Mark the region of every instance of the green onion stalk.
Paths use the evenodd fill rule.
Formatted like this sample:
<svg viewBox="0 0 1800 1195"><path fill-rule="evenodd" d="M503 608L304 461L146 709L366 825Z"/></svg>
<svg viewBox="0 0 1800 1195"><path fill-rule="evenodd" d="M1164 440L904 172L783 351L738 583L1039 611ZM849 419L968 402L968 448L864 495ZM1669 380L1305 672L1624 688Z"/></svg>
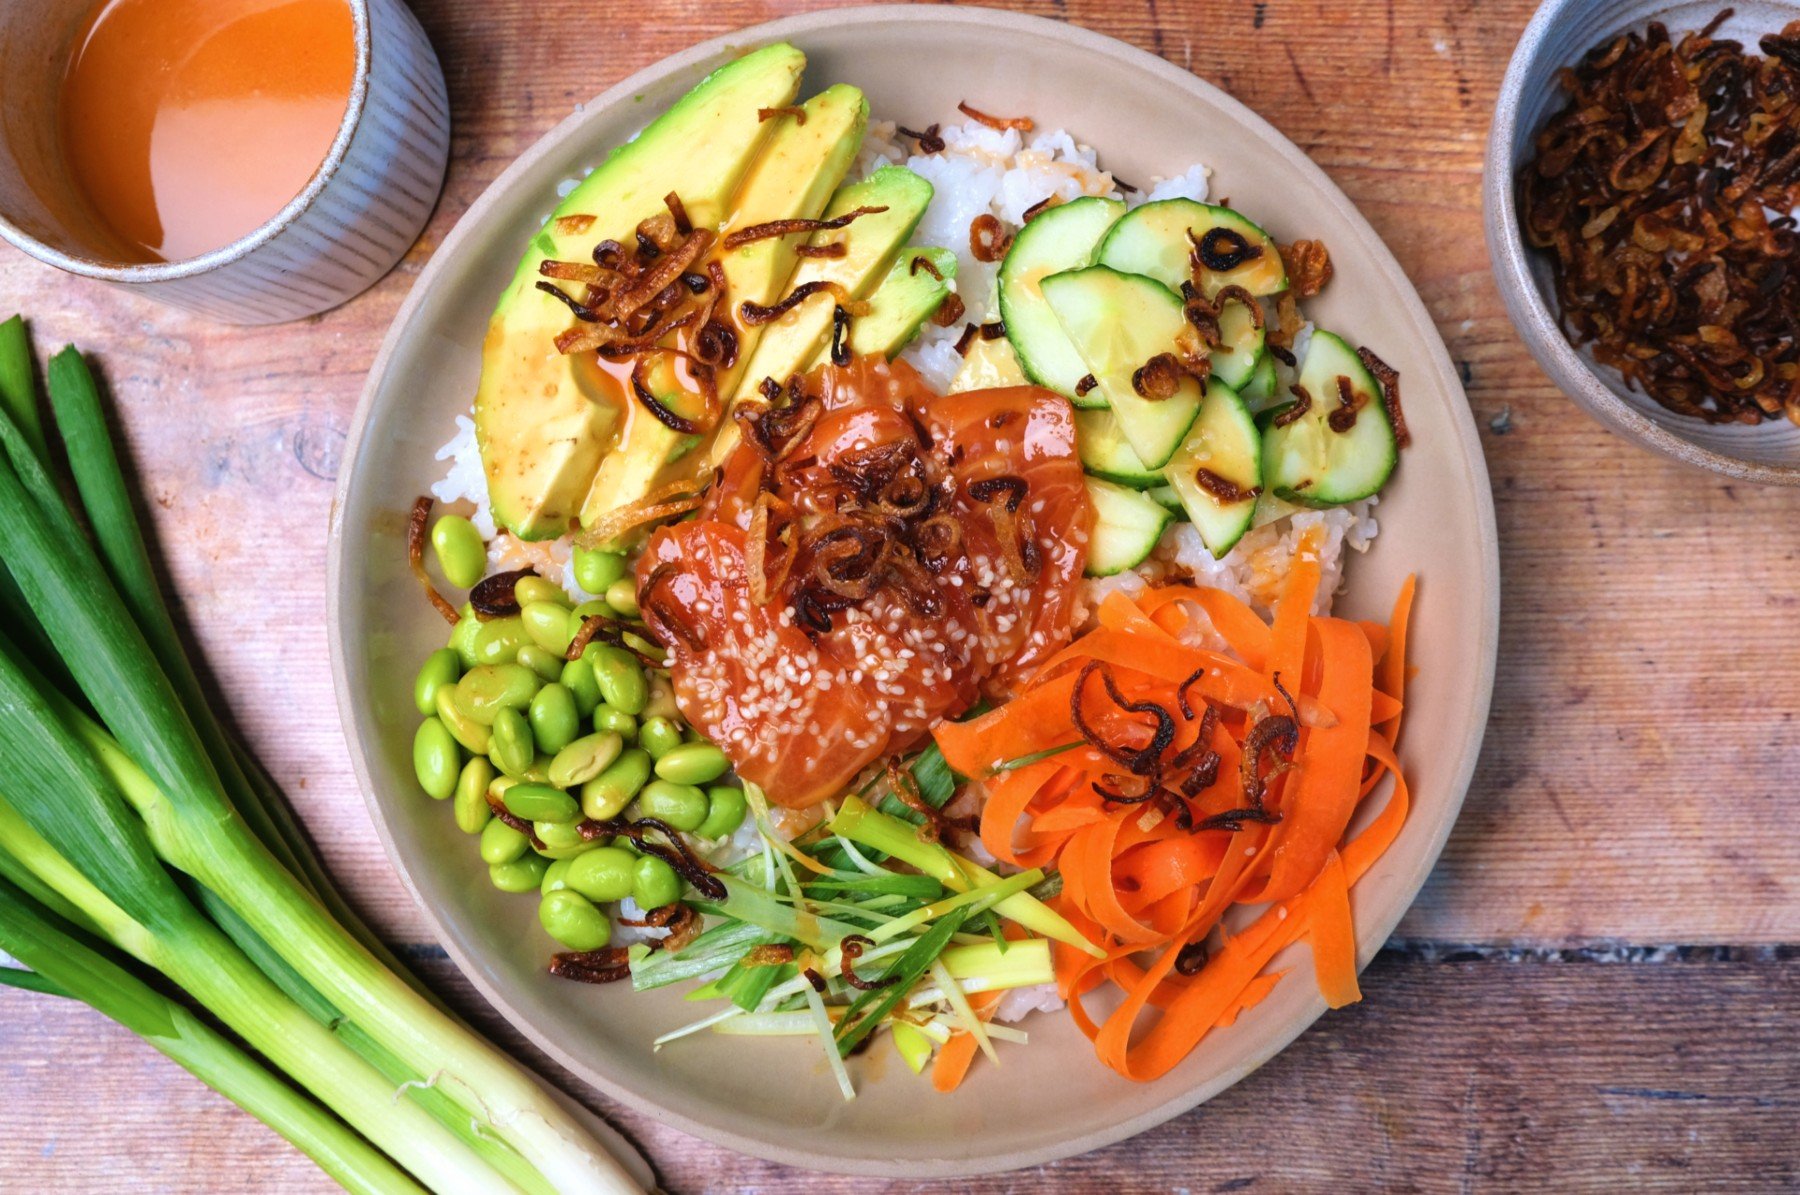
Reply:
<svg viewBox="0 0 1800 1195"><path fill-rule="evenodd" d="M435 1189L479 1192L484 1188L466 1177L481 1170L479 1159L415 1103L393 1101L393 1084L354 1054L288 998L189 901L151 851L147 838L100 775L97 763L59 723L7 656L0 657L0 751L10 764L0 808L0 840L11 857L80 912L86 922L117 947L167 975L254 1047ZM414 1190L410 1182L395 1186L380 1174L345 1184L366 1191ZM53 834L67 851L51 844Z"/></svg>
<svg viewBox="0 0 1800 1195"><path fill-rule="evenodd" d="M0 878L0 947L31 970L0 969L0 983L83 1001L140 1036L192 1074L270 1126L312 1158L329 1175L350 1190L405 1192L419 1190L404 1173L341 1121L276 1076L180 1004L159 993L82 939L80 931L13 885Z"/></svg>
<svg viewBox="0 0 1800 1195"><path fill-rule="evenodd" d="M55 486L37 450L6 409L0 414L0 558L17 594L126 761L143 772L144 783L124 786L153 854L127 878L113 875L93 846L132 850L122 819L101 817L110 787L105 776L82 775L86 801L58 803L53 772L96 768L93 736L71 747L72 730L9 644L0 704L0 767L16 811L43 839L101 890L166 949L223 952L228 939L209 940L204 918L179 915L160 890L137 891L157 857L187 875L232 913L323 1001L380 1047L396 1066L442 1093L472 1123L512 1148L556 1191L636 1189L629 1177L585 1129L512 1061L472 1033L385 964L357 934L346 928L268 844L283 838L266 824L258 837L231 791L255 793L229 778L240 771L193 687L170 676L192 674L183 661L162 662L150 639L173 641L153 614L134 611ZM116 569L137 535L128 503L109 502L94 482L118 467L78 448L86 464L74 465L90 518ZM93 446L103 434L97 403L58 403L59 430L65 443ZM389 1084L386 1105L348 1117L371 1137L406 1117ZM218 993L227 1009L241 996L255 1007L284 1008L287 998L264 977L262 990ZM460 1165L471 1151L453 1139L432 1146ZM469 1169L499 1190L506 1182L477 1161ZM422 1159L413 1172L437 1187L437 1169ZM427 1140L436 1122L423 1115L418 1130ZM443 1190L467 1185L442 1175ZM189 959L163 959L175 968Z"/></svg>

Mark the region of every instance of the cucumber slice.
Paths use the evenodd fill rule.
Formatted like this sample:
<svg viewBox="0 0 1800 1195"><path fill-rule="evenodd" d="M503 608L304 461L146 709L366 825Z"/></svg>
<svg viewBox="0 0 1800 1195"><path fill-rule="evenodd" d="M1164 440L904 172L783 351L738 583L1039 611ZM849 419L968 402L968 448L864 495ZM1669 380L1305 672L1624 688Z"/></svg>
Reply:
<svg viewBox="0 0 1800 1195"><path fill-rule="evenodd" d="M1144 489L1162 484L1162 471L1146 466L1125 439L1112 412L1105 410L1080 410L1074 413L1078 454L1087 473L1135 489Z"/></svg>
<svg viewBox="0 0 1800 1195"><path fill-rule="evenodd" d="M1088 495L1095 514L1095 521L1088 547L1087 576L1110 576L1136 566L1151 554L1173 517L1171 512L1139 491L1090 476L1086 480Z"/></svg>
<svg viewBox="0 0 1800 1195"><path fill-rule="evenodd" d="M1177 521L1187 521L1187 515L1180 498L1174 487L1164 484L1144 491L1145 495L1172 513Z"/></svg>
<svg viewBox="0 0 1800 1195"><path fill-rule="evenodd" d="M1313 400L1305 414L1285 427L1274 426L1274 415L1291 407L1290 403L1265 414L1269 424L1262 440L1268 485L1279 498L1318 509L1359 500L1380 491L1397 464L1398 448L1379 386L1348 344L1334 333L1315 331L1297 383ZM1334 431L1330 424L1331 413L1341 408L1339 377L1348 379L1358 410L1348 431Z"/></svg>
<svg viewBox="0 0 1800 1195"><path fill-rule="evenodd" d="M1105 401L1095 393L1077 394L1077 385L1089 371L1046 304L1038 284L1047 276L1088 264L1101 237L1126 210L1123 202L1093 196L1049 208L1030 221L1016 236L1002 264L997 280L1001 317L1020 363L1031 381L1062 394L1079 407L1104 407Z"/></svg>
<svg viewBox="0 0 1800 1195"><path fill-rule="evenodd" d="M1180 299L1166 287L1150 278L1095 266L1045 277L1038 287L1097 384L1090 393L1103 395L1125 438L1143 464L1155 470L1165 465L1184 439L1200 408L1201 388L1194 379L1183 374L1176 392L1166 399L1146 399L1133 388L1133 375L1154 356L1172 351L1185 323Z"/></svg>
<svg viewBox="0 0 1800 1195"><path fill-rule="evenodd" d="M1224 285L1237 284L1253 295L1277 293L1287 285L1279 254L1269 235L1231 209L1206 205L1182 198L1143 204L1118 221L1102 241L1095 255L1095 263L1153 278L1177 292L1193 277L1191 254L1195 246L1189 237L1204 238L1211 230L1222 229L1242 237L1257 255L1229 273L1202 271L1202 292L1211 300ZM1220 317L1221 349L1211 354L1213 375L1236 390L1247 385L1266 356L1266 333L1242 303L1228 303Z"/></svg>
<svg viewBox="0 0 1800 1195"><path fill-rule="evenodd" d="M1184 442L1167 467L1167 479L1214 559L1223 558L1251 526L1262 484L1262 439L1254 420L1238 394L1216 381L1208 383L1200 413ZM1198 472L1205 469L1244 493L1238 501L1225 502L1198 482Z"/></svg>
<svg viewBox="0 0 1800 1195"><path fill-rule="evenodd" d="M1273 355L1265 353L1247 384L1239 390L1239 394L1254 415L1274 404L1279 384Z"/></svg>
<svg viewBox="0 0 1800 1195"><path fill-rule="evenodd" d="M1237 285L1257 297L1279 294L1289 286L1275 241L1264 230L1231 208L1204 204L1183 198L1145 203L1114 224L1102 242L1094 260L1123 271L1146 274L1175 289L1192 275L1190 257L1196 241L1204 241L1211 232L1240 238L1252 254L1234 268L1222 271L1202 269L1202 292L1210 299L1226 285Z"/></svg>

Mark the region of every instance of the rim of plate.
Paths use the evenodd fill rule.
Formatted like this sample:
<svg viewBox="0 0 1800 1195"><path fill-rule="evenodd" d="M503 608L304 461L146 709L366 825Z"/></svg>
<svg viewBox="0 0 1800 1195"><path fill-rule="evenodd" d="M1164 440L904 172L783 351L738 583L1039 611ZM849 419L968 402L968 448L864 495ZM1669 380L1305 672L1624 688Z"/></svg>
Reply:
<svg viewBox="0 0 1800 1195"><path fill-rule="evenodd" d="M1113 68L1154 74L1185 99L1199 99L1228 111L1281 151L1296 172L1351 225L1364 250L1398 281L1406 319L1417 329L1433 366L1433 385L1449 399L1464 394L1437 327L1399 263L1353 204L1314 161L1265 120L1219 87L1148 52L1103 34L1052 19L972 6L918 8L902 4L882 4L785 18L732 31L664 58L611 87L544 134L489 185L437 248L391 323L358 401L336 490L328 542L328 632L333 684L356 778L390 862L449 956L477 992L538 1048L587 1084L682 1131L748 1155L811 1170L889 1178L950 1178L1007 1171L1086 1153L1138 1135L1219 1095L1285 1049L1327 1009L1316 989L1304 1005L1255 1055L1190 1087L1171 1087L1168 1097L1136 1115L1089 1129L1054 1145L957 1158L880 1158L807 1149L744 1134L694 1117L650 1091L627 1086L575 1056L516 1010L475 959L462 949L444 917L421 896L387 823L355 721L340 601L345 572L343 518L381 377L441 266L483 221L510 179L550 153L597 111L624 103L653 83L694 69L747 44L789 40L800 44L820 30L900 22L1001 29L1065 42ZM1435 448L1457 459L1479 495L1474 515L1482 547L1479 576L1467 579L1483 594L1471 682L1476 693L1463 752L1433 834L1400 874L1396 890L1407 894L1384 916L1358 928L1358 967L1365 968L1416 899L1455 823L1474 772L1491 700L1497 659L1500 574L1496 523L1486 465L1471 415L1464 409L1453 414L1454 441Z"/></svg>

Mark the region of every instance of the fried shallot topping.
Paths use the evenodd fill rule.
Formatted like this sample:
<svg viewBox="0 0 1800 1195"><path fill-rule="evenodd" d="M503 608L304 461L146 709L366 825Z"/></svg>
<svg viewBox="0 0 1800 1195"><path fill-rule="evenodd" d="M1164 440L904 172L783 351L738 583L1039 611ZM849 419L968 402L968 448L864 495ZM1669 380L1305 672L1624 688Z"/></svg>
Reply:
<svg viewBox="0 0 1800 1195"><path fill-rule="evenodd" d="M1560 80L1569 102L1538 132L1535 155L1517 178L1522 236L1551 261L1563 328L1597 360L1671 411L1714 423L1754 423L1781 416L1800 424L1800 240L1793 213L1800 204L1800 25L1799 21L1761 40L1763 59L1747 53L1739 42L1713 37L1717 23L1674 41L1659 22L1595 48Z"/></svg>
<svg viewBox="0 0 1800 1195"><path fill-rule="evenodd" d="M1005 257L1012 244L1013 236L1007 232L998 218L988 213L982 213L972 220L969 233L970 254L977 260L986 263L998 262Z"/></svg>
<svg viewBox="0 0 1800 1195"><path fill-rule="evenodd" d="M1022 132L1030 132L1036 127L1030 117L1015 117L1009 118L997 117L975 109L966 102L959 102L957 106L960 111L971 119L997 131L1016 130Z"/></svg>
<svg viewBox="0 0 1800 1195"><path fill-rule="evenodd" d="M1333 277L1333 268L1327 248L1321 240L1299 240L1290 245L1277 245L1288 280L1291 293L1299 300L1316 296Z"/></svg>
<svg viewBox="0 0 1800 1195"><path fill-rule="evenodd" d="M795 218L772 221L736 230L725 236L722 243L725 250L732 250L762 239L793 234L843 229L862 216L886 212L889 208L883 206L861 206L834 218L826 219Z"/></svg>
<svg viewBox="0 0 1800 1195"><path fill-rule="evenodd" d="M409 512L407 541L409 568L424 589L432 605L446 621L453 625L460 621L460 613L437 590L426 570L424 558L427 525L434 500L429 496L419 496Z"/></svg>

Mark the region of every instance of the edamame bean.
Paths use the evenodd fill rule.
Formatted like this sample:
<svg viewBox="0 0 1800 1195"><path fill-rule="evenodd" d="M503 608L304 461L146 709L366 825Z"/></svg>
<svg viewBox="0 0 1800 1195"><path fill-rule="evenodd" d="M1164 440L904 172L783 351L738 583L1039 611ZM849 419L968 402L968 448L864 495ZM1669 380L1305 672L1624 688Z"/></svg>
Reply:
<svg viewBox="0 0 1800 1195"><path fill-rule="evenodd" d="M561 675L561 683L570 690L576 701L578 713L585 717L595 712L601 701L601 695L591 662L584 657L564 664Z"/></svg>
<svg viewBox="0 0 1800 1195"><path fill-rule="evenodd" d="M522 778L535 762L535 752L531 729L525 715L515 709L504 707L497 712L492 729L488 755L496 767L508 776Z"/></svg>
<svg viewBox="0 0 1800 1195"><path fill-rule="evenodd" d="M594 594L602 594L614 583L625 575L626 563L622 555L604 550L578 548L573 552L573 571L576 582L582 590Z"/></svg>
<svg viewBox="0 0 1800 1195"><path fill-rule="evenodd" d="M531 641L519 616L510 616L483 622L475 634L473 648L476 662L482 664L494 664L514 662L518 649Z"/></svg>
<svg viewBox="0 0 1800 1195"><path fill-rule="evenodd" d="M565 663L560 653L548 650L533 643L521 647L517 654L517 662L529 668L546 683L559 682Z"/></svg>
<svg viewBox="0 0 1800 1195"><path fill-rule="evenodd" d="M637 597L635 581L627 575L609 585L602 596L608 605L619 614L629 618L637 618L640 613Z"/></svg>
<svg viewBox="0 0 1800 1195"><path fill-rule="evenodd" d="M694 832L704 821L709 810L705 792L696 786L676 783L663 779L649 781L638 794L636 806L640 816L657 819L679 831Z"/></svg>
<svg viewBox="0 0 1800 1195"><path fill-rule="evenodd" d="M487 789L496 777L491 763L483 756L475 756L465 763L458 778L453 801L454 819L459 829L468 834L478 834L491 821L492 813L487 801Z"/></svg>
<svg viewBox="0 0 1800 1195"><path fill-rule="evenodd" d="M611 706L625 713L635 716L643 712L648 699L648 683L641 665L628 650L608 644L591 644L582 653L591 662L603 699Z"/></svg>
<svg viewBox="0 0 1800 1195"><path fill-rule="evenodd" d="M635 742L638 734L638 724L636 718L601 702L593 711L593 724L596 731L616 733L625 742Z"/></svg>
<svg viewBox="0 0 1800 1195"><path fill-rule="evenodd" d="M655 766L656 775L665 780L691 785L707 784L717 779L728 771L731 764L721 749L711 744L702 741L682 743L658 757Z"/></svg>
<svg viewBox="0 0 1800 1195"><path fill-rule="evenodd" d="M447 647L432 652L426 659L416 676L414 687L415 706L421 715L430 716L435 714L435 699L437 690L443 686L456 684L463 669L455 649Z"/></svg>
<svg viewBox="0 0 1800 1195"><path fill-rule="evenodd" d="M448 514L439 518L432 527L430 538L434 554L445 577L453 586L468 590L481 580L485 572L487 561L486 547L478 531L468 519L458 515Z"/></svg>
<svg viewBox="0 0 1800 1195"><path fill-rule="evenodd" d="M561 790L547 785L528 783L518 783L509 788L502 798L509 812L525 820L563 823L574 821L580 812L577 801Z"/></svg>
<svg viewBox="0 0 1800 1195"><path fill-rule="evenodd" d="M474 666L478 662L475 650L475 639L481 629L483 624L470 613L466 612L453 628L448 641L448 649L455 653L460 669L466 669Z"/></svg>
<svg viewBox="0 0 1800 1195"><path fill-rule="evenodd" d="M641 724L638 737L639 745L656 760L680 747L683 741L681 729L664 717L648 717Z"/></svg>
<svg viewBox="0 0 1800 1195"><path fill-rule="evenodd" d="M558 859L550 862L540 883L540 894L547 895L553 891L562 890L566 885L566 874L573 860L569 859Z"/></svg>
<svg viewBox="0 0 1800 1195"><path fill-rule="evenodd" d="M572 820L564 822L539 820L533 822L533 830L545 853L553 851L565 851L581 845L586 841Z"/></svg>
<svg viewBox="0 0 1800 1195"><path fill-rule="evenodd" d="M624 746L622 739L615 733L600 732L576 739L557 752L548 767L548 777L551 783L561 788L573 788L595 778L618 758Z"/></svg>
<svg viewBox="0 0 1800 1195"><path fill-rule="evenodd" d="M672 720L678 719L680 714L671 683L665 673L658 671L652 673L649 678L649 696L643 711L644 716L662 717Z"/></svg>
<svg viewBox="0 0 1800 1195"><path fill-rule="evenodd" d="M652 760L646 751L635 748L623 751L619 758L597 776L583 785L581 791L581 805L586 816L595 820L608 820L620 813L643 786L650 776Z"/></svg>
<svg viewBox="0 0 1800 1195"><path fill-rule="evenodd" d="M535 575L529 575L517 579L514 588L515 600L522 606L538 603L553 603L566 609L573 605L566 592L554 581Z"/></svg>
<svg viewBox="0 0 1800 1195"><path fill-rule="evenodd" d="M585 619L597 616L612 618L616 617L616 612L601 599L591 599L575 606L572 612L574 625L578 627Z"/></svg>
<svg viewBox="0 0 1800 1195"><path fill-rule="evenodd" d="M565 874L565 884L595 902L606 903L618 901L633 893L637 856L621 847L599 847L571 860Z"/></svg>
<svg viewBox="0 0 1800 1195"><path fill-rule="evenodd" d="M567 607L557 603L539 601L522 607L520 619L528 635L536 645L561 655L568 648L578 624Z"/></svg>
<svg viewBox="0 0 1800 1195"><path fill-rule="evenodd" d="M456 701L454 687L445 686L438 689L435 700L436 715L460 745L475 755L487 755L491 746L491 730L470 717Z"/></svg>
<svg viewBox="0 0 1800 1195"><path fill-rule="evenodd" d="M459 775L459 752L457 743L442 721L433 716L425 719L416 732L413 747L413 759L417 780L426 793L435 799L441 800L453 795Z"/></svg>
<svg viewBox="0 0 1800 1195"><path fill-rule="evenodd" d="M551 893L541 900L539 910L540 924L553 939L572 950L581 951L597 950L606 945L611 937L611 926L607 917L589 901L578 893L565 888Z"/></svg>
<svg viewBox="0 0 1800 1195"><path fill-rule="evenodd" d="M641 908L648 910L663 907L678 899L682 886L680 878L669 864L657 857L646 855L637 860L634 869L633 899Z"/></svg>
<svg viewBox="0 0 1800 1195"><path fill-rule="evenodd" d="M527 853L530 846L527 836L503 821L496 818L487 823L480 833L479 852L483 860L492 867L514 861Z"/></svg>
<svg viewBox="0 0 1800 1195"><path fill-rule="evenodd" d="M516 663L478 665L465 673L455 686L455 702L472 720L491 726L501 708L523 710L530 706L535 696L543 686L543 680L527 666Z"/></svg>
<svg viewBox="0 0 1800 1195"><path fill-rule="evenodd" d="M576 739L580 729L580 718L574 697L566 687L557 683L544 686L531 700L528 715L536 744L541 750L554 756Z"/></svg>
<svg viewBox="0 0 1800 1195"><path fill-rule="evenodd" d="M724 839L734 833L742 824L747 812L746 797L741 789L727 786L715 786L707 789L708 811L705 819L694 832L699 837L710 840Z"/></svg>
<svg viewBox="0 0 1800 1195"><path fill-rule="evenodd" d="M497 889L510 893L522 893L540 887L550 865L550 861L534 854L527 853L519 858L504 864L489 866L489 879Z"/></svg>

